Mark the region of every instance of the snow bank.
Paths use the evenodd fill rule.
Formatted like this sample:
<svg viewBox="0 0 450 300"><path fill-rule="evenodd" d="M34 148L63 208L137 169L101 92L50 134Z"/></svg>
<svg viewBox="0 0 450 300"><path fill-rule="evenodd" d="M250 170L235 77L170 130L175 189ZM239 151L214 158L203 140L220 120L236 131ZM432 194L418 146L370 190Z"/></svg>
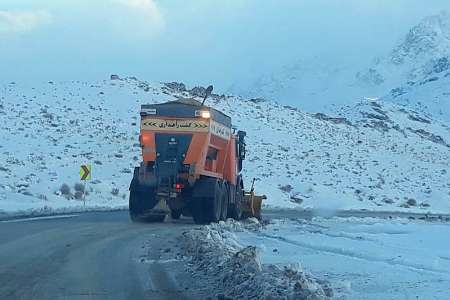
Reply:
<svg viewBox="0 0 450 300"><path fill-rule="evenodd" d="M303 270L298 264L281 266L270 264L262 264L258 248L251 246L244 247L239 242L234 233L230 229L238 230L255 229L255 220L246 225L230 220L225 223L215 224L188 231L183 234L183 246L187 255L192 257L193 265L197 272L201 272L214 280L220 291L219 298L227 299L229 297L233 299L329 299L332 295L332 291L325 282L320 282Z"/></svg>
<svg viewBox="0 0 450 300"><path fill-rule="evenodd" d="M273 220L259 231L249 231L235 232L241 245L248 246L257 246L260 250L262 264L270 264L283 265L301 259L302 266L314 274L315 278L326 280L330 283L335 299L449 299L450 261L448 250L450 246L449 223L440 221L433 222L398 218L387 220L376 218L323 218L317 217L310 220L289 220L283 219Z"/></svg>

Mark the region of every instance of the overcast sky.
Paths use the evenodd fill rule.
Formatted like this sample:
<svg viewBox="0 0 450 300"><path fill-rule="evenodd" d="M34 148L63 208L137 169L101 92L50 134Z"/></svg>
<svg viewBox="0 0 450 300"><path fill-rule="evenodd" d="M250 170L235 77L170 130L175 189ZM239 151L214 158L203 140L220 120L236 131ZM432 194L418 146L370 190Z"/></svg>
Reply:
<svg viewBox="0 0 450 300"><path fill-rule="evenodd" d="M206 84L211 83L223 88L236 81L243 80L296 60L313 56L333 58L342 61L368 61L375 55L384 54L411 27L425 16L437 13L444 9L450 10L450 0L272 0L225 1L201 0L195 1L175 0L0 0L0 78L2 82L8 81L92 79L103 79L114 73L155 81L181 80L190 83Z"/></svg>

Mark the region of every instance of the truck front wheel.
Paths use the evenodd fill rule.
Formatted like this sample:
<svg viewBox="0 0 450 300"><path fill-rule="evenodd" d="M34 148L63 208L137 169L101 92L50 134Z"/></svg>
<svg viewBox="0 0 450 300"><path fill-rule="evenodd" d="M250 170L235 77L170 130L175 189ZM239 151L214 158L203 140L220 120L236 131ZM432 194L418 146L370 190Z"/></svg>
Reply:
<svg viewBox="0 0 450 300"><path fill-rule="evenodd" d="M220 219L221 221L223 202L223 195L224 193L223 188L223 184L218 180L216 180L215 183L214 189L214 193L213 197L209 198L209 218L210 222L218 222Z"/></svg>
<svg viewBox="0 0 450 300"><path fill-rule="evenodd" d="M205 204L208 199L200 197L196 197L191 200L190 210L195 223L198 224L206 224L210 221L208 219L207 208Z"/></svg>
<svg viewBox="0 0 450 300"><path fill-rule="evenodd" d="M242 207L244 200L244 194L242 181L241 183L240 180L236 186L235 202L230 205L231 210L229 214L232 218L236 220L240 220L242 217Z"/></svg>
<svg viewBox="0 0 450 300"><path fill-rule="evenodd" d="M221 210L221 215L220 219L225 221L227 219L229 202L229 187L227 183L225 181L222 185L222 189Z"/></svg>

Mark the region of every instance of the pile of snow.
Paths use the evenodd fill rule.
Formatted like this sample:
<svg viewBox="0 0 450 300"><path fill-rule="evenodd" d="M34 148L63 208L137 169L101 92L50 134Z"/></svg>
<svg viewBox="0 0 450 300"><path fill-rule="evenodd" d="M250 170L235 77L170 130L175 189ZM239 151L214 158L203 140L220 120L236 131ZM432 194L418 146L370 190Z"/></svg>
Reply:
<svg viewBox="0 0 450 300"><path fill-rule="evenodd" d="M194 276L205 276L214 282L217 287L217 293L222 294L222 298L263 299L327 299L332 296L332 290L323 282L319 282L308 273L302 270L299 265L280 266L272 264L261 264L258 248L252 246L242 247L236 238L233 232L229 231L225 222L220 224L216 224L188 231L183 234L183 245L187 255L192 257L192 261L196 271ZM227 223L236 223L233 221L228 221Z"/></svg>

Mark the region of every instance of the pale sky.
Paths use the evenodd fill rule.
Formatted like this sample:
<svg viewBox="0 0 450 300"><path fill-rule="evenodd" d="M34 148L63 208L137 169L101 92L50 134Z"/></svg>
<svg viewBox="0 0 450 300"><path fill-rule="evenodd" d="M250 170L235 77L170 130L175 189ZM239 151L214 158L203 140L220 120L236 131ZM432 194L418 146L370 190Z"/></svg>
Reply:
<svg viewBox="0 0 450 300"><path fill-rule="evenodd" d="M248 79L300 58L315 56L324 57L345 61L369 61L373 56L385 53L414 25L427 15L435 14L444 9L450 10L450 0L271 0L225 1L201 0L195 1L175 0L0 0L0 82L19 81L74 80L80 79L93 80L105 79L112 73L124 76L133 76L152 81L167 81L178 80L193 84L210 84L224 88L237 81Z"/></svg>

